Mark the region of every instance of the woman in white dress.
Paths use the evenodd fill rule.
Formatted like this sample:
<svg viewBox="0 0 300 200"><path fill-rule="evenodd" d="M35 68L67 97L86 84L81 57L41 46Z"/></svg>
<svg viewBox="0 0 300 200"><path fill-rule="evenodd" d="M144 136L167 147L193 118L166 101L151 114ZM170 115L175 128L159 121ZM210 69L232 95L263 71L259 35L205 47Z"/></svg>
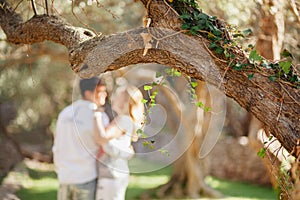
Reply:
<svg viewBox="0 0 300 200"><path fill-rule="evenodd" d="M144 106L142 102L143 97L141 91L137 88L130 85L117 88L112 97L112 109L118 114L115 118L108 126L104 128L100 115L102 113L95 113L95 119L96 140L101 146L100 152L98 158L98 179L96 195L96 200L124 200L126 190L129 180L129 175L128 160L135 154L130 142L137 140L136 130L141 127L144 119Z"/></svg>

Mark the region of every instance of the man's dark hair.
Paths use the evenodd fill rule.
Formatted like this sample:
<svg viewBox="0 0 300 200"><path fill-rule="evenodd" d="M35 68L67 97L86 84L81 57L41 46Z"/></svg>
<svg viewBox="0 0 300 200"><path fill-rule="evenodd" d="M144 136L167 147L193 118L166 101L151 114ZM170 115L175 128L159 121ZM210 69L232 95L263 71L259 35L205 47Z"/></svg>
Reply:
<svg viewBox="0 0 300 200"><path fill-rule="evenodd" d="M92 92L96 89L97 85L104 85L104 83L102 83L99 77L93 77L89 79L81 79L79 84L80 88L80 91L83 98L84 96L85 91L92 91Z"/></svg>

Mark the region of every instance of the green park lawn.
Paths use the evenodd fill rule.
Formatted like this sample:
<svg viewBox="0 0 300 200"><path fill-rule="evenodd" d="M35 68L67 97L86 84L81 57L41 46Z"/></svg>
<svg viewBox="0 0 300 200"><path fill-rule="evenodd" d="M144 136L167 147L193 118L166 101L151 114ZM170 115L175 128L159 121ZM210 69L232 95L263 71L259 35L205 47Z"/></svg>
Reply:
<svg viewBox="0 0 300 200"><path fill-rule="evenodd" d="M18 181L24 187L17 192L17 196L22 200L55 200L58 184L55 173L53 170L53 166L51 166L45 169L41 169L38 167L26 166L27 170L26 175L17 174L25 172L16 172L15 176L19 176ZM221 199L232 200L272 200L276 199L276 195L271 188L236 182L218 179L208 176L206 180L207 184L223 193L227 197ZM150 195L154 193L151 189L167 182L171 171L171 167L167 167L160 170L149 173L137 174L132 174L130 178L130 183L126 195L126 200L130 200L139 199L140 194L150 193ZM201 200L206 200L205 198L201 198ZM154 197L150 199L156 199Z"/></svg>

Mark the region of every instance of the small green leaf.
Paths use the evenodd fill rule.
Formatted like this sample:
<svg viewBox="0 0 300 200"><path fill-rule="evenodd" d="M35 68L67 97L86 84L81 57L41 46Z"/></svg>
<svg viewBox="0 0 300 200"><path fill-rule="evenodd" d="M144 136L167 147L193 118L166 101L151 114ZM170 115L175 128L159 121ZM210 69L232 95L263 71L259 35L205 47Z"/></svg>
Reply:
<svg viewBox="0 0 300 200"><path fill-rule="evenodd" d="M144 90L147 91L152 89L153 87L148 85L144 85Z"/></svg>
<svg viewBox="0 0 300 200"><path fill-rule="evenodd" d="M270 142L273 138L272 134L269 138L269 140Z"/></svg>
<svg viewBox="0 0 300 200"><path fill-rule="evenodd" d="M142 143L144 147L148 146L149 144L149 142L147 141L143 141Z"/></svg>
<svg viewBox="0 0 300 200"><path fill-rule="evenodd" d="M151 86L157 86L159 84L156 82L152 82Z"/></svg>
<svg viewBox="0 0 300 200"><path fill-rule="evenodd" d="M263 59L257 52L256 50L252 50L250 53L249 57L251 61L255 62L256 61L262 61Z"/></svg>
<svg viewBox="0 0 300 200"><path fill-rule="evenodd" d="M218 54L222 54L224 51L225 50L221 47L218 47L216 50L216 51Z"/></svg>
<svg viewBox="0 0 300 200"><path fill-rule="evenodd" d="M221 31L217 29L213 31L213 34L217 36L220 36L221 35Z"/></svg>
<svg viewBox="0 0 300 200"><path fill-rule="evenodd" d="M172 69L170 68L165 68L164 70L166 74L170 75L172 73Z"/></svg>
<svg viewBox="0 0 300 200"><path fill-rule="evenodd" d="M276 76L269 76L269 79L273 82L275 82L277 78Z"/></svg>
<svg viewBox="0 0 300 200"><path fill-rule="evenodd" d="M261 148L257 154L259 157L264 158L266 154L266 148Z"/></svg>
<svg viewBox="0 0 300 200"><path fill-rule="evenodd" d="M249 29L251 28L247 29L242 32L245 37L248 36L253 33L251 29Z"/></svg>
<svg viewBox="0 0 300 200"><path fill-rule="evenodd" d="M192 88L196 88L198 85L198 83L196 82L192 82L190 83L192 87Z"/></svg>
<svg viewBox="0 0 300 200"><path fill-rule="evenodd" d="M179 18L184 19L190 19L191 18L190 14L186 13L181 15L180 14Z"/></svg>
<svg viewBox="0 0 300 200"><path fill-rule="evenodd" d="M210 43L209 48L212 49L219 47L215 42L211 42L213 43Z"/></svg>
<svg viewBox="0 0 300 200"><path fill-rule="evenodd" d="M210 107L206 107L205 106L204 111L207 112L211 111L211 108Z"/></svg>
<svg viewBox="0 0 300 200"><path fill-rule="evenodd" d="M179 71L175 69L173 73L173 75L178 77L181 76L181 72L179 72Z"/></svg>
<svg viewBox="0 0 300 200"><path fill-rule="evenodd" d="M248 48L253 49L254 47L254 45L253 44L249 44L248 47Z"/></svg>
<svg viewBox="0 0 300 200"><path fill-rule="evenodd" d="M158 78L160 78L162 76L161 72L156 72L156 73L155 77Z"/></svg>
<svg viewBox="0 0 300 200"><path fill-rule="evenodd" d="M158 150L163 154L167 154L165 155L170 156L169 151L163 148Z"/></svg>
<svg viewBox="0 0 300 200"><path fill-rule="evenodd" d="M142 129L137 129L136 133L140 135L144 132L143 131Z"/></svg>
<svg viewBox="0 0 300 200"><path fill-rule="evenodd" d="M248 74L248 79L251 80L252 80L254 76L253 72L252 74Z"/></svg>
<svg viewBox="0 0 300 200"><path fill-rule="evenodd" d="M286 58L289 57L293 59L294 59L293 55L286 49L284 49L281 54L282 56L282 57Z"/></svg>
<svg viewBox="0 0 300 200"><path fill-rule="evenodd" d="M235 38L240 37L245 37L244 34L240 33L235 33L237 34L233 34L234 39Z"/></svg>
<svg viewBox="0 0 300 200"><path fill-rule="evenodd" d="M147 136L142 129L138 129L136 132L138 136L140 136L142 138L147 138Z"/></svg>
<svg viewBox="0 0 300 200"><path fill-rule="evenodd" d="M234 70L239 70L243 69L243 65L240 63L238 63L234 66Z"/></svg>
<svg viewBox="0 0 300 200"><path fill-rule="evenodd" d="M142 103L144 103L144 104L148 102L148 100L144 99L142 99Z"/></svg>
<svg viewBox="0 0 300 200"><path fill-rule="evenodd" d="M205 105L201 102L197 102L196 105L197 106L201 108L205 107L203 106Z"/></svg>
<svg viewBox="0 0 300 200"><path fill-rule="evenodd" d="M185 30L189 30L190 28L190 24L188 23L184 23L181 25L181 29Z"/></svg>
<svg viewBox="0 0 300 200"><path fill-rule="evenodd" d="M279 67L283 70L285 74L289 74L291 65L291 61L284 61L286 62L281 61L280 63L279 61Z"/></svg>

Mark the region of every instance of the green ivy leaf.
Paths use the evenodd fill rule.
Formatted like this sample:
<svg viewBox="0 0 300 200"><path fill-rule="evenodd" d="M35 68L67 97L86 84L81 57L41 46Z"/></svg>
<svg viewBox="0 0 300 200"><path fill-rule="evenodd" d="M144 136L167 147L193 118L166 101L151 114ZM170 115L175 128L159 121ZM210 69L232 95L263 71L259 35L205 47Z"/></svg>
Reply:
<svg viewBox="0 0 300 200"><path fill-rule="evenodd" d="M206 107L205 106L204 111L207 112L211 111L211 107Z"/></svg>
<svg viewBox="0 0 300 200"><path fill-rule="evenodd" d="M218 54L222 54L224 51L225 50L221 47L218 47L216 50L216 51Z"/></svg>
<svg viewBox="0 0 300 200"><path fill-rule="evenodd" d="M201 102L197 102L196 105L197 106L200 108L203 108L204 106L205 105Z"/></svg>
<svg viewBox="0 0 300 200"><path fill-rule="evenodd" d="M234 66L234 70L242 70L244 66L243 64L239 63L238 63Z"/></svg>
<svg viewBox="0 0 300 200"><path fill-rule="evenodd" d="M148 100L144 99L142 99L142 103L144 103L144 104L148 102Z"/></svg>
<svg viewBox="0 0 300 200"><path fill-rule="evenodd" d="M294 59L293 55L286 49L284 49L281 54L282 56L282 57L286 58L289 57L293 59Z"/></svg>
<svg viewBox="0 0 300 200"><path fill-rule="evenodd" d="M251 61L255 62L256 61L262 61L263 59L257 52L256 50L252 50L250 53L249 57Z"/></svg>
<svg viewBox="0 0 300 200"><path fill-rule="evenodd" d="M252 74L248 74L248 79L251 80L252 80L254 76L253 72Z"/></svg>
<svg viewBox="0 0 300 200"><path fill-rule="evenodd" d="M144 90L147 91L152 89L153 87L148 85L144 85Z"/></svg>
<svg viewBox="0 0 300 200"><path fill-rule="evenodd" d="M275 82L277 78L276 76L269 76L269 79L273 82Z"/></svg>
<svg viewBox="0 0 300 200"><path fill-rule="evenodd" d="M162 77L162 76L161 72L156 72L156 73L155 77L158 78Z"/></svg>
<svg viewBox="0 0 300 200"><path fill-rule="evenodd" d="M209 47L210 49L214 49L220 46L218 45L214 42L213 42L211 43L210 43Z"/></svg>
<svg viewBox="0 0 300 200"><path fill-rule="evenodd" d="M196 82L192 82L190 83L192 87L192 88L196 88L198 85L198 83Z"/></svg>
<svg viewBox="0 0 300 200"><path fill-rule="evenodd" d="M283 70L285 74L289 74L291 65L291 61L284 61L286 62L282 61L280 62L279 63L279 67Z"/></svg>
<svg viewBox="0 0 300 200"><path fill-rule="evenodd" d="M180 14L179 18L184 19L190 19L191 18L190 14L186 13L181 15Z"/></svg>
<svg viewBox="0 0 300 200"><path fill-rule="evenodd" d="M261 148L257 154L259 157L264 158L266 154L266 148Z"/></svg>
<svg viewBox="0 0 300 200"><path fill-rule="evenodd" d="M147 141L143 141L142 143L144 147L148 146L149 144L149 142Z"/></svg>
<svg viewBox="0 0 300 200"><path fill-rule="evenodd" d="M253 33L251 29L249 29L251 28L247 29L242 32L244 36L244 37L248 36Z"/></svg>
<svg viewBox="0 0 300 200"><path fill-rule="evenodd" d="M140 136L142 138L146 138L147 136L142 129L138 129L136 132L138 136Z"/></svg>
<svg viewBox="0 0 300 200"><path fill-rule="evenodd" d="M178 77L181 76L181 72L179 72L179 71L175 69L173 73L173 75Z"/></svg>
<svg viewBox="0 0 300 200"><path fill-rule="evenodd" d="M163 148L162 148L158 150L160 151L159 152L163 153L161 154L167 154L165 155L170 156L169 151Z"/></svg>
<svg viewBox="0 0 300 200"><path fill-rule="evenodd" d="M143 133L143 130L141 129L137 129L136 133L140 135L141 134Z"/></svg>
<svg viewBox="0 0 300 200"><path fill-rule="evenodd" d="M215 30L213 30L213 34L217 36L220 36L221 35L221 31L217 29Z"/></svg>
<svg viewBox="0 0 300 200"><path fill-rule="evenodd" d="M189 30L190 28L190 23L184 22L186 23L184 23L181 25L181 29L185 30Z"/></svg>

